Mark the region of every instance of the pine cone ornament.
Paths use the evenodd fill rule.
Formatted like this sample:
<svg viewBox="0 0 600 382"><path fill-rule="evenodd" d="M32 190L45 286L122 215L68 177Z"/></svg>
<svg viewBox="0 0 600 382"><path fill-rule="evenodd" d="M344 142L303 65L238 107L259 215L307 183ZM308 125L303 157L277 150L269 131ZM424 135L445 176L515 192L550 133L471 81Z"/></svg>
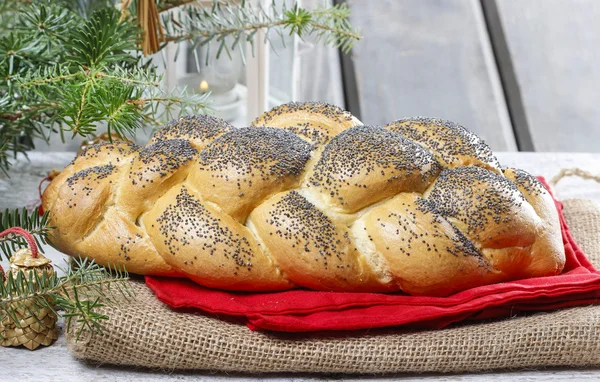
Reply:
<svg viewBox="0 0 600 382"><path fill-rule="evenodd" d="M0 346L18 346L22 345L31 350L35 349L42 345L47 346L57 339L57 315L52 309L45 307L39 308L32 299L27 299L18 303L13 303L8 309L16 309L13 317L3 312L0 323ZM18 274L21 270L26 280L31 277L30 273L35 272L40 279L45 272L47 278L53 277L54 269L51 264L51 260L38 253L35 242L28 231L18 228L12 228L1 233L0 236L5 236L2 234L14 233L23 235L29 243L30 247L21 249L14 253L10 260L10 268L7 273L11 273L14 279ZM13 318L19 319L16 323ZM36 282L33 276L34 284Z"/></svg>

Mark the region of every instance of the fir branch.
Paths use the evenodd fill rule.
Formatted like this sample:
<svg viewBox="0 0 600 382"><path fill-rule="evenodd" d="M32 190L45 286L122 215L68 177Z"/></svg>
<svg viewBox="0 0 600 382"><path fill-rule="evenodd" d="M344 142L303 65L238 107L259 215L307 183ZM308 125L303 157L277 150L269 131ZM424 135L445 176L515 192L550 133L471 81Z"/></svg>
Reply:
<svg viewBox="0 0 600 382"><path fill-rule="evenodd" d="M184 5L196 2L198 0L166 0L162 1L158 1L157 3L157 7L159 12L164 12L181 6Z"/></svg>
<svg viewBox="0 0 600 382"><path fill-rule="evenodd" d="M15 30L20 31L34 31L34 36L38 42L44 44L44 49L48 50L57 49L62 49L61 44L66 41L68 31L73 25L73 20L70 16L70 12L63 8L54 4L47 6L41 3L38 7L32 8L32 12L24 13L20 19L20 23L16 26Z"/></svg>
<svg viewBox="0 0 600 382"><path fill-rule="evenodd" d="M84 125L85 122L82 122L83 113L86 106L86 98L92 82L90 81L85 82L81 92L81 95L79 103L79 107L77 110L77 112L72 124L70 127L74 134L78 133L85 127L87 127L87 124Z"/></svg>
<svg viewBox="0 0 600 382"><path fill-rule="evenodd" d="M48 239L53 227L48 226L49 216L47 212L40 216L37 209L29 213L26 208L13 210L6 209L4 213L0 212L0 232L12 227L20 227L30 232L34 237L40 251L43 253L42 244L48 244ZM0 250L6 258L10 258L15 251L21 248L27 247L27 242L20 236L12 234L0 238ZM0 261L2 257L0 253Z"/></svg>
<svg viewBox="0 0 600 382"><path fill-rule="evenodd" d="M159 127L166 121L174 119L181 115L188 115L201 113L206 115L210 110L209 94L197 94L187 95L186 88L176 89L170 92L166 92L159 88L155 88L144 96L136 100L128 101L141 106L143 110L143 122L152 127Z"/></svg>
<svg viewBox="0 0 600 382"><path fill-rule="evenodd" d="M92 14L90 19L75 28L70 41L65 42L62 62L39 63L34 67L7 73L10 80L10 91L4 99L10 107L0 114L0 169L6 170L9 164L6 152L25 152L29 147L21 142L20 138L25 131L27 136L47 139L55 131L70 132L74 135L86 136L94 133L97 125L104 122L121 137L133 136L136 130L149 120L154 126L167 121L162 117L171 118L179 113L202 112L206 110L205 100L179 93L176 98L159 90L162 77L156 73L156 68L136 55L126 54L125 49L135 49L137 42L137 29L118 22L116 10L104 9ZM28 52L23 42L15 38L5 40L5 52L21 51ZM148 113L159 111L154 117ZM2 51L0 43L0 61L2 59ZM2 67L0 62L0 78Z"/></svg>
<svg viewBox="0 0 600 382"><path fill-rule="evenodd" d="M64 44L70 53L68 59L71 62L91 68L102 68L114 64L123 64L129 62L135 62L135 58L127 51L136 51L138 43L138 31L136 26L131 23L119 21L120 14L114 9L100 9L96 12L78 28L74 29L72 38Z"/></svg>
<svg viewBox="0 0 600 382"><path fill-rule="evenodd" d="M129 274L121 267L112 267L104 268L92 261L84 259L73 259L73 264L65 269L60 269L65 273L61 277L56 273L40 272L29 272L29 277L21 270L14 275L12 271L8 273L6 282L0 284L0 318L8 317L20 328L17 310L23 310L47 308L66 318L67 329L75 322L79 323L77 337L86 328L92 331L101 330L101 320L107 320L107 316L97 313L97 310L107 304L116 304L123 299L127 300L134 295L134 291L128 286Z"/></svg>
<svg viewBox="0 0 600 382"><path fill-rule="evenodd" d="M160 88L162 77L158 75L156 66L142 57L139 51L140 29L132 16L120 21L121 15L111 0L52 0L22 3L0 0L0 24L9 25L8 32L0 35L0 171L6 173L11 163L10 158L33 148L32 142L37 138L47 141L57 132L64 141L65 132L85 136L95 133L97 126L104 123L121 137L131 136L146 123L155 126L184 113L206 112L206 96L188 95L181 89L165 94ZM187 0L162 0L158 4L169 41L190 41L194 52L197 46L216 41L217 57L239 48L244 60L244 44L253 46L255 33L265 30L267 40L277 35L283 40L285 31L302 36L311 36L318 41L348 49L360 37L348 22L350 12L346 5L308 10L296 6L279 9L273 4L265 9L247 3L235 4L224 1L214 1L212 8L198 6ZM134 1L128 12L134 16L137 9Z"/></svg>
<svg viewBox="0 0 600 382"><path fill-rule="evenodd" d="M156 81L151 81L147 80L139 79L123 76L107 74L102 72L95 73L98 78L105 78L116 81L126 83L132 84L149 87L159 87L160 83Z"/></svg>
<svg viewBox="0 0 600 382"><path fill-rule="evenodd" d="M89 70L87 67L83 66L78 70L73 72L63 66L57 65L53 67L46 67L36 72L32 72L25 76L17 79L21 88L26 88L44 85L76 79L80 80L84 79L88 80L104 78L120 82L134 84L141 86L154 87L159 87L161 78L159 78L149 71L139 68L135 68L131 70L125 70L119 67L115 67L112 72L94 71Z"/></svg>
<svg viewBox="0 0 600 382"><path fill-rule="evenodd" d="M284 5L280 12L274 4L268 11L261 7L255 7L249 2L243 2L239 5L224 1L215 1L210 9L200 4L186 5L178 9L177 16L173 11L163 12L162 20L166 33L166 42L179 42L188 40L192 41L192 51L195 47L205 45L214 40L218 42L217 59L222 53L241 48L242 41L254 45L253 37L258 30L276 31L283 41L282 29L288 31L290 35L296 34L301 37L312 36L317 42L321 42L339 47L348 52L360 37L357 31L352 28L349 22L350 10L346 4L342 4L329 8L319 8L315 10L308 10L295 5L289 8ZM267 40L272 37L267 33Z"/></svg>
<svg viewBox="0 0 600 382"><path fill-rule="evenodd" d="M50 84L50 83L63 81L65 80L74 78L80 75L80 73L72 73L68 74L55 77L47 78L43 78L30 81L21 81L20 87L21 86L24 88L46 84Z"/></svg>

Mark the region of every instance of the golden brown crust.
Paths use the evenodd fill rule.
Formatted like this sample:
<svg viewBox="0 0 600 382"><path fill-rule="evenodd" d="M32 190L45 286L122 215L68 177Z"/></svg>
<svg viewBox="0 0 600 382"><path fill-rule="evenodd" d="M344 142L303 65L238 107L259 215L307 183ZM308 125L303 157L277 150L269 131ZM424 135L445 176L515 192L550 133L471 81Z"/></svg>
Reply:
<svg viewBox="0 0 600 382"><path fill-rule="evenodd" d="M78 171L87 169L96 166L111 165L117 167L124 166L127 162L129 157L137 150L137 146L127 142L120 141L112 143L107 142L90 145L84 148L71 163L71 164L59 173L45 190L42 200L44 211L50 211L54 203L58 198L58 192L60 188L66 180Z"/></svg>
<svg viewBox="0 0 600 382"><path fill-rule="evenodd" d="M338 108L318 103L294 103L280 106L258 118L250 128L234 129L224 121L206 117L189 117L172 122L156 134L149 145L139 148L125 143L90 146L50 184L44 194L43 205L51 214L51 224L57 227L52 242L67 254L92 258L101 264L123 264L130 272L144 274L182 274L207 287L235 290L264 291L303 287L319 290L384 292L401 290L411 294L442 296L476 286L513 279L558 274L565 262L557 213L550 195L534 177L520 170L506 169L502 172L490 149L476 136L457 124L435 119L419 118L397 121L384 128L363 126L350 114Z"/></svg>
<svg viewBox="0 0 600 382"><path fill-rule="evenodd" d="M293 102L275 107L271 110L262 114L253 121L252 126L266 126L270 127L283 128L297 135L312 144L319 145L326 144L333 137L350 127L362 125L363 124L350 113L338 107L324 103L318 102Z"/></svg>
<svg viewBox="0 0 600 382"><path fill-rule="evenodd" d="M377 252L385 259L394 283L407 293L417 295L444 296L464 289L502 280L499 273L479 251L472 242L465 237L460 230L447 219L431 210L418 193L403 193L370 211L354 223L353 229L364 243L364 251Z"/></svg>
<svg viewBox="0 0 600 382"><path fill-rule="evenodd" d="M558 214L555 204L550 194L539 180L530 174L522 170L509 168L503 170L505 176L513 182L532 206L543 223L539 225L535 242L531 249L522 255L527 261L527 266L523 268L526 275L537 276L555 275L561 272L565 263L565 254Z"/></svg>
<svg viewBox="0 0 600 382"><path fill-rule="evenodd" d="M170 188L184 180L187 176L189 168L194 164L198 156L198 152L187 140L179 139L172 139L151 144L137 151L133 156L129 164L122 169L124 173L119 189L116 194L116 202L123 211L133 220L137 220L141 213L148 210L160 196Z"/></svg>
<svg viewBox="0 0 600 382"><path fill-rule="evenodd" d="M323 151L318 162L309 172L308 186L317 189L322 200L332 208L347 213L353 213L371 204L401 192L412 191L422 193L440 172L441 168L430 152L399 134L391 132L379 127L358 126L344 131L333 138Z"/></svg>
<svg viewBox="0 0 600 382"><path fill-rule="evenodd" d="M137 146L129 142L123 141L118 141L114 142L104 142L86 146L72 162L76 166L83 166L111 164L117 166L122 165L124 160L138 150Z"/></svg>
<svg viewBox="0 0 600 382"><path fill-rule="evenodd" d="M535 242L538 225L542 224L534 209L525 199L513 182L499 175L483 168L475 166L443 169L431 190L424 196L430 208L451 221L470 240L478 244L482 248L490 248L523 247L531 245Z"/></svg>
<svg viewBox="0 0 600 382"><path fill-rule="evenodd" d="M249 290L256 291L289 289L293 285L279 272L270 259L263 251L248 228L194 194L189 185L172 188L143 218L145 228L159 252L165 254L164 258L174 269L207 286L219 288L226 284L230 290Z"/></svg>
<svg viewBox="0 0 600 382"><path fill-rule="evenodd" d="M280 129L265 127L237 129L215 140L203 151L188 181L198 189L204 199L217 204L225 212L240 222L244 222L249 213L268 196L280 191L296 186L299 178L311 154L311 146L290 132Z"/></svg>
<svg viewBox="0 0 600 382"><path fill-rule="evenodd" d="M102 266L123 266L127 269L135 269L137 273L163 275L172 275L176 273L172 267L167 264L163 258L157 251L149 239L147 231L135 225L128 217L123 215L115 208L110 208L104 213L102 221L82 240L72 244L72 253L86 258L88 253L103 253L101 257L92 257Z"/></svg>
<svg viewBox="0 0 600 382"><path fill-rule="evenodd" d="M480 166L501 174L500 165L487 144L476 135L462 126L450 121L435 118L415 117L396 121L387 125L386 128L401 134L430 150L444 167L473 166Z"/></svg>
<svg viewBox="0 0 600 382"><path fill-rule="evenodd" d="M70 248L74 243L78 242L93 229L99 220L103 218L106 207L114 197L114 190L119 180L118 167L111 165L105 165L91 167L77 172L68 178L61 184L53 181L51 185L57 185L57 190L52 189L45 191L44 198L48 199L50 195L56 195L54 204L45 203L51 213L50 224L56 228L52 232L54 244L60 249L67 253L71 253Z"/></svg>
<svg viewBox="0 0 600 382"><path fill-rule="evenodd" d="M198 150L200 150L215 139L224 134L234 129L234 127L225 121L216 117L204 115L197 115L195 116L186 116L173 120L154 133L148 144L152 144L171 139L183 139L189 141L192 146Z"/></svg>
<svg viewBox="0 0 600 382"><path fill-rule="evenodd" d="M296 191L289 191L277 195L263 203L252 213L250 220L272 256L283 272L298 285L311 289L341 291L384 291L392 289L384 282L382 283L362 259L347 227L343 225L336 225L332 219Z"/></svg>

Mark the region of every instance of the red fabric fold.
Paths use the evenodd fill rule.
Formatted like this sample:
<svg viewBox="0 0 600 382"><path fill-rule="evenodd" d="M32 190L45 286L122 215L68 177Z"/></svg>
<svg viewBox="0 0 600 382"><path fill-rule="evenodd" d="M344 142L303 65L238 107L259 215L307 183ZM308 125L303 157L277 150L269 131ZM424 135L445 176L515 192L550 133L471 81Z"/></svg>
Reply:
<svg viewBox="0 0 600 382"><path fill-rule="evenodd" d="M173 308L199 310L210 313L244 318L251 330L267 330L287 332L305 332L339 330L354 330L398 326L417 328L441 328L463 320L478 320L510 316L520 312L541 311L596 303L600 297L600 272L596 271L572 237L562 214L562 204L555 200L560 220L567 261L564 272L557 276L533 278L472 288L447 297L426 297L401 294L323 292L302 290L268 293L247 293L216 290L203 287L187 279L146 276L146 283L161 301ZM549 188L541 176L541 181Z"/></svg>

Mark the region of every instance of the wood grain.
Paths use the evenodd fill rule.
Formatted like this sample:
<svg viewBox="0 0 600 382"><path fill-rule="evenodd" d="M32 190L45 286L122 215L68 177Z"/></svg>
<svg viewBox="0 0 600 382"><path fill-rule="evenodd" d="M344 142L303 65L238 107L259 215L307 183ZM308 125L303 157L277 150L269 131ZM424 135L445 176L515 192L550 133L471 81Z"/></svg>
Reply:
<svg viewBox="0 0 600 382"><path fill-rule="evenodd" d="M353 24L360 28L364 38L354 48L356 74L358 79L363 120L367 124L386 124L398 118L419 115L439 117L457 122L476 132L495 150L514 151L516 147L479 1L457 0L438 1L434 0L375 0L371 1L349 0Z"/></svg>
<svg viewBox="0 0 600 382"><path fill-rule="evenodd" d="M524 104L527 118L531 131L534 146L537 151L561 151L600 152L600 90L600 67L597 63L600 59L600 35L597 21L600 16L600 1L594 0L497 0L498 10L500 14Z"/></svg>

